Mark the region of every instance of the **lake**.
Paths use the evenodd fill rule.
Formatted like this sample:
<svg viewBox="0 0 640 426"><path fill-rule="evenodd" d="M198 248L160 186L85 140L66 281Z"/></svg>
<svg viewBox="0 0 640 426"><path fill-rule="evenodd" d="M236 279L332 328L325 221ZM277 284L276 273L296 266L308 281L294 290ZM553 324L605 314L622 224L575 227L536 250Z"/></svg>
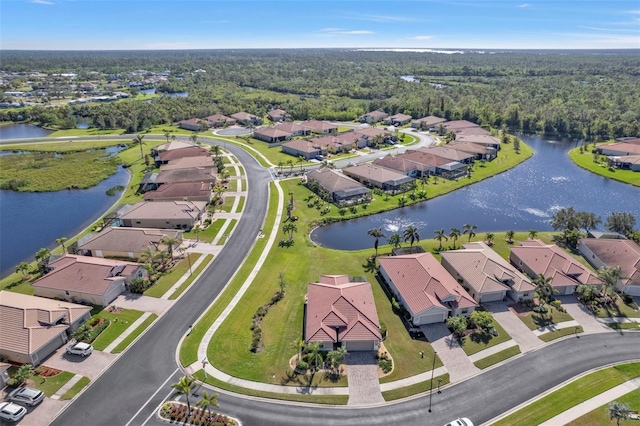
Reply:
<svg viewBox="0 0 640 426"><path fill-rule="evenodd" d="M0 140L14 139L25 138L29 138L46 137L54 131L44 129L40 127L28 124L20 123L22 124L13 124L5 126L0 126Z"/></svg>
<svg viewBox="0 0 640 426"><path fill-rule="evenodd" d="M162 94L171 97L188 97L189 92L183 92L164 93L160 93ZM156 88L148 88L150 89L145 89L139 90L139 93L144 94L156 94Z"/></svg>
<svg viewBox="0 0 640 426"><path fill-rule="evenodd" d="M532 135L518 135L536 151L533 157L509 171L445 195L408 207L353 220L341 222L318 228L311 233L312 240L322 246L345 250L355 250L373 247L373 239L366 234L369 229L381 227L386 235L401 233L409 224L418 227L421 238L432 239L436 229L444 228L447 234L452 226L461 230L466 223L478 226L476 233L513 230L524 231L531 229L551 231L550 219L559 209L573 206L576 210L594 212L605 220L607 215L613 211L625 211L634 213L640 221L640 188L607 179L579 168L567 156L568 150L578 145L580 141Z"/></svg>
<svg viewBox="0 0 640 426"><path fill-rule="evenodd" d="M65 190L54 192L32 193L8 191L0 191L0 277L4 277L14 271L15 266L22 261L33 261L35 252L43 247L54 248L56 239L64 236L70 239L100 217L118 200L120 193L113 196L106 195L107 190L117 185L128 186L129 174L125 169L119 168L117 172L94 187L82 190Z"/></svg>

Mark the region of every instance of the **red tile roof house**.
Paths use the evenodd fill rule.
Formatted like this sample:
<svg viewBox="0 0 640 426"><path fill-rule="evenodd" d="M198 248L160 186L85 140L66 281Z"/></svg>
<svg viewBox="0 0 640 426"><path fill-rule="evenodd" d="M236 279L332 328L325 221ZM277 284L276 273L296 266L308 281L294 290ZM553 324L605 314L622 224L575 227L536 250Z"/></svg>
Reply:
<svg viewBox="0 0 640 426"><path fill-rule="evenodd" d="M287 112L281 109L274 109L267 112L267 115L272 122L281 122L283 121L290 116Z"/></svg>
<svg viewBox="0 0 640 426"><path fill-rule="evenodd" d="M68 333L76 329L91 317L91 307L55 300L0 290L0 354L8 360L16 363L29 364L36 366L40 364L56 350L68 341Z"/></svg>
<svg viewBox="0 0 640 426"><path fill-rule="evenodd" d="M161 152L154 158L157 168L161 165L169 163L172 160L189 157L202 157L211 156L208 149L196 146L192 147L182 148L169 151Z"/></svg>
<svg viewBox="0 0 640 426"><path fill-rule="evenodd" d="M160 173L155 178L154 182L157 186L165 184L184 182L200 182L211 183L213 186L217 180L217 175L216 173L217 169L215 166L205 167L179 168L173 169L163 165L160 169Z"/></svg>
<svg viewBox="0 0 640 426"><path fill-rule="evenodd" d="M235 120L238 124L246 126L249 125L255 125L253 126L259 125L263 122L261 118L246 112L239 112L231 115L230 117Z"/></svg>
<svg viewBox="0 0 640 426"><path fill-rule="evenodd" d="M452 162L450 159L439 156L429 152L410 150L396 156L398 157L416 164L418 169L423 174L419 177L433 175L439 175L448 176L448 169L443 168L453 163L462 164L457 162Z"/></svg>
<svg viewBox="0 0 640 426"><path fill-rule="evenodd" d="M392 143L397 141L397 136L393 133L384 129L373 127L366 127L368 128L358 129L342 133L340 136L347 138L359 139L356 143L358 148L362 148L373 145L375 137L382 138L381 143Z"/></svg>
<svg viewBox="0 0 640 426"><path fill-rule="evenodd" d="M389 117L385 118L384 121L385 124L390 124L394 126L401 126L409 123L412 119L413 118L409 115L399 113Z"/></svg>
<svg viewBox="0 0 640 426"><path fill-rule="evenodd" d="M551 284L556 290L558 295L570 295L574 293L578 285L590 285L600 288L602 284L601 280L596 275L566 252L556 245L548 245L539 240L520 241L521 246L511 248L510 257L511 263L526 274L533 280L540 274L552 278Z"/></svg>
<svg viewBox="0 0 640 426"><path fill-rule="evenodd" d="M463 244L464 249L441 252L442 265L453 277L457 279L475 300L480 304L488 302L501 301L505 299L507 295L514 301L532 300L535 292L535 287L528 278L484 243L480 242Z"/></svg>
<svg viewBox="0 0 640 426"><path fill-rule="evenodd" d="M279 129L275 127L260 127L262 128L255 129L252 136L256 139L264 141L268 143L273 143L282 142L291 139L292 133Z"/></svg>
<svg viewBox="0 0 640 426"><path fill-rule="evenodd" d="M599 269L604 266L611 267L620 266L623 278L615 286L617 291L633 296L640 296L640 245L631 240L621 239L603 239L585 238L579 240L578 248L580 252L594 268Z"/></svg>
<svg viewBox="0 0 640 426"><path fill-rule="evenodd" d="M429 175L430 169L428 166L415 162L409 160L400 156L388 155L384 157L375 159L372 163L375 165L394 170L411 177L416 178Z"/></svg>
<svg viewBox="0 0 640 426"><path fill-rule="evenodd" d="M298 124L309 131L307 132L318 134L337 134L338 126L325 121L311 120L307 120L309 121L304 121Z"/></svg>
<svg viewBox="0 0 640 426"><path fill-rule="evenodd" d="M460 151L475 155L475 160L485 160L490 161L497 157L497 150L478 144L469 142L461 141L456 140L447 144L448 147L453 148Z"/></svg>
<svg viewBox="0 0 640 426"><path fill-rule="evenodd" d="M431 154L448 159L451 161L456 161L465 164L469 164L473 163L475 156L474 154L470 154L466 152L458 150L452 147L446 146L434 146L417 148L419 152L420 151Z"/></svg>
<svg viewBox="0 0 640 426"><path fill-rule="evenodd" d="M96 257L117 258L123 259L127 258L135 260L140 258L145 249L150 249L152 252L169 249L161 241L163 237L175 238L181 242L183 238L183 232L179 230L169 230L140 228L108 227L97 234L88 234L80 238L77 243L77 254Z"/></svg>
<svg viewBox="0 0 640 426"><path fill-rule="evenodd" d="M342 170L345 175L350 177L366 186L374 186L386 191L400 192L407 191L415 179L397 171L369 163L363 163L355 166L348 167Z"/></svg>
<svg viewBox="0 0 640 426"><path fill-rule="evenodd" d="M501 144L500 139L494 136L489 135L485 135L469 134L461 133L456 136L455 141L458 142L470 142L475 144L482 145L488 148L491 148L495 150L500 150Z"/></svg>
<svg viewBox="0 0 640 426"><path fill-rule="evenodd" d="M206 130L210 127L210 123L206 120L201 119L197 118L190 118L192 119L182 120L178 122L178 126L183 129L194 131L199 131Z"/></svg>
<svg viewBox="0 0 640 426"><path fill-rule="evenodd" d="M203 201L207 203L211 202L212 196L211 183L203 182L181 182L177 183L173 183L160 185L159 189L145 193L144 198L143 196L144 201Z"/></svg>
<svg viewBox="0 0 640 426"><path fill-rule="evenodd" d="M308 139L313 143L322 146L326 147L327 152L333 154L337 154L349 152L350 150L355 149L356 145L355 141L348 138L345 138L341 135L337 136L326 135Z"/></svg>
<svg viewBox="0 0 640 426"><path fill-rule="evenodd" d="M199 157L187 157L170 160L168 164L163 165L160 167L161 171L190 168L207 167L213 168L215 165L212 156L201 156Z"/></svg>
<svg viewBox="0 0 640 426"><path fill-rule="evenodd" d="M597 146L596 150L600 153L607 156L619 156L640 155L640 145L630 143L620 142L622 143L617 143L602 145Z"/></svg>
<svg viewBox="0 0 640 426"><path fill-rule="evenodd" d="M389 115L385 112L380 110L376 110L363 115L359 117L359 121L361 122L370 123L375 123L384 120Z"/></svg>
<svg viewBox="0 0 640 426"><path fill-rule="evenodd" d="M50 298L55 298L75 302L89 303L95 305L106 306L125 290L127 285L135 278L145 278L146 270L142 264L102 258L67 254L49 263L48 267L49 272L31 284L35 291L35 295Z"/></svg>
<svg viewBox="0 0 640 426"><path fill-rule="evenodd" d="M210 127L217 128L222 127L231 126L236 124L236 120L230 117L220 114L215 114L205 118L206 121L209 122Z"/></svg>
<svg viewBox="0 0 640 426"><path fill-rule="evenodd" d="M189 201L158 201L154 202L143 202L132 205L124 205L114 213L117 218L113 224L129 227L190 230L201 218L205 210L207 203L202 201L191 202Z"/></svg>
<svg viewBox="0 0 640 426"><path fill-rule="evenodd" d="M398 300L410 312L412 324L417 326L419 325L444 322L448 317L460 315L469 316L478 305L475 301L449 273L444 268L431 253L414 254L379 258L380 266L379 273Z"/></svg>
<svg viewBox="0 0 640 426"><path fill-rule="evenodd" d="M614 166L620 169L638 171L640 171L640 155L631 155L629 156L620 156L612 157L611 159Z"/></svg>
<svg viewBox="0 0 640 426"><path fill-rule="evenodd" d="M314 143L309 140L298 139L285 142L281 147L281 152L297 157L301 156L307 160L313 159L320 155L327 155L327 150L326 146L321 146L316 143Z"/></svg>
<svg viewBox="0 0 640 426"><path fill-rule="evenodd" d="M314 181L325 191L330 194L331 200L336 203L354 201L358 202L366 198L370 198L371 191L360 183L344 175L338 171L328 168L322 168L313 170L307 173L306 177L309 182Z"/></svg>
<svg viewBox="0 0 640 426"><path fill-rule="evenodd" d="M285 122L277 125L274 127L277 129L291 134L291 136L307 136L310 132L308 128L292 122Z"/></svg>
<svg viewBox="0 0 640 426"><path fill-rule="evenodd" d="M412 128L420 129L433 130L437 130L438 125L447 121L446 119L434 116L429 116L421 118L414 120L412 120L411 125Z"/></svg>
<svg viewBox="0 0 640 426"><path fill-rule="evenodd" d="M338 347L344 347L348 352L361 351L373 351L377 350L382 339L379 321L370 282L350 282L348 275L321 275L318 283L309 283L305 311L305 334L304 341L309 342L319 342L322 350L332 350Z"/></svg>

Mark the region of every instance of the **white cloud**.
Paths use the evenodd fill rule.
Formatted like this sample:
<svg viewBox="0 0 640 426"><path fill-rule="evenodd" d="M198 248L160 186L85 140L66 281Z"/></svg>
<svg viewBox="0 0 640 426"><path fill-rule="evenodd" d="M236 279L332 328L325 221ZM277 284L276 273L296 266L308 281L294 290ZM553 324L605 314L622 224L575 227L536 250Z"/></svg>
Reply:
<svg viewBox="0 0 640 426"><path fill-rule="evenodd" d="M427 35L420 35L412 37L413 40L428 40L433 39L433 36Z"/></svg>
<svg viewBox="0 0 640 426"><path fill-rule="evenodd" d="M531 5L530 4L524 3L517 6L519 8L527 8Z"/></svg>
<svg viewBox="0 0 640 426"><path fill-rule="evenodd" d="M30 3L36 4L47 5L54 5L55 3L50 1L44 0L30 0Z"/></svg>
<svg viewBox="0 0 640 426"><path fill-rule="evenodd" d="M364 15L360 17L360 19L373 22L424 22L424 20L420 18L400 16L386 15Z"/></svg>
<svg viewBox="0 0 640 426"><path fill-rule="evenodd" d="M325 28L318 31L321 32L334 35L365 35L374 34L374 32L373 31L365 30L346 30L338 28Z"/></svg>

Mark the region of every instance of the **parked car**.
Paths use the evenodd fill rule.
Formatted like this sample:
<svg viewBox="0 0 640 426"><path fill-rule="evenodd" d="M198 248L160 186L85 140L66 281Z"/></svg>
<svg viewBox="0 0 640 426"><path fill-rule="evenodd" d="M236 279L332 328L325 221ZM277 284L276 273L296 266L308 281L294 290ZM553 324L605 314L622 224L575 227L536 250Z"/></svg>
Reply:
<svg viewBox="0 0 640 426"><path fill-rule="evenodd" d="M84 342L77 342L67 347L66 351L68 354L79 355L85 357L91 354L94 348L89 344Z"/></svg>
<svg viewBox="0 0 640 426"><path fill-rule="evenodd" d="M7 397L9 401L23 405L34 406L42 402L45 396L43 392L39 390L27 387L21 387L11 391Z"/></svg>
<svg viewBox="0 0 640 426"><path fill-rule="evenodd" d="M467 418L459 418L451 422L444 426L473 426L473 423Z"/></svg>
<svg viewBox="0 0 640 426"><path fill-rule="evenodd" d="M409 331L410 337L413 339L420 339L425 338L425 336L422 330L418 327L413 327L409 329Z"/></svg>
<svg viewBox="0 0 640 426"><path fill-rule="evenodd" d="M21 420L27 412L26 408L16 404L9 402L2 402L0 405L0 419L5 421L12 422L17 422Z"/></svg>

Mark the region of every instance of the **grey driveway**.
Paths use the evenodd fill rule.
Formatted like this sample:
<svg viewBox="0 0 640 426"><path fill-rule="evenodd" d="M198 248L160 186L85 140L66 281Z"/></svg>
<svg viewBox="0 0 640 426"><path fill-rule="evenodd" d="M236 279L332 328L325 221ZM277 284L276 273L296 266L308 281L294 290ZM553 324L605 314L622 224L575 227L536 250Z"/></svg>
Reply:
<svg viewBox="0 0 640 426"><path fill-rule="evenodd" d="M372 350L365 352L354 352L347 354L346 361L348 373L349 393L348 405L369 405L383 403L385 402L381 394L378 373L378 366Z"/></svg>
<svg viewBox="0 0 640 426"><path fill-rule="evenodd" d="M66 345L64 345L43 362L45 366L65 371L67 371L87 377L93 381L99 374L105 368L118 356L116 355L94 350L92 354L86 357L66 354Z"/></svg>
<svg viewBox="0 0 640 426"><path fill-rule="evenodd" d="M154 313L160 315L176 302L172 300L169 300L137 294L127 291L120 295L114 300L110 306L116 306L125 309L131 309L146 312Z"/></svg>
<svg viewBox="0 0 640 426"><path fill-rule="evenodd" d="M561 296L557 297L562 303L568 314L572 316L583 328L585 333L615 332L614 330L597 320L592 313L583 306L573 294L569 296Z"/></svg>
<svg viewBox="0 0 640 426"><path fill-rule="evenodd" d="M443 322L438 324L422 325L421 329L432 346L437 353L450 375L450 381L454 383L461 381L480 372L480 371L470 360L460 345L458 339L454 337L447 327Z"/></svg>
<svg viewBox="0 0 640 426"><path fill-rule="evenodd" d="M516 342L520 346L521 352L526 352L534 349L544 344L518 317L514 311L509 308L509 303L505 302L494 302L483 304L487 310L491 312L494 318Z"/></svg>

